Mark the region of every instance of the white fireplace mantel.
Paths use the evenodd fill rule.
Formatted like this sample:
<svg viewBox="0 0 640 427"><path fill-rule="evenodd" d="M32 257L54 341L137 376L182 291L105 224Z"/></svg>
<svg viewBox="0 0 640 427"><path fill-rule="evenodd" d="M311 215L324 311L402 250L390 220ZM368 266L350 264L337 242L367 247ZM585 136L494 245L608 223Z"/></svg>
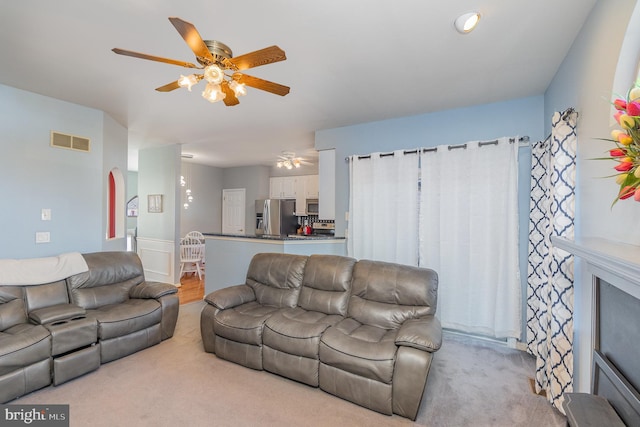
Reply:
<svg viewBox="0 0 640 427"><path fill-rule="evenodd" d="M613 284L628 294L640 299L640 246L611 241L606 239L593 237L570 240L552 235L551 240L553 245L583 259L587 264L590 271L596 276L601 277Z"/></svg>

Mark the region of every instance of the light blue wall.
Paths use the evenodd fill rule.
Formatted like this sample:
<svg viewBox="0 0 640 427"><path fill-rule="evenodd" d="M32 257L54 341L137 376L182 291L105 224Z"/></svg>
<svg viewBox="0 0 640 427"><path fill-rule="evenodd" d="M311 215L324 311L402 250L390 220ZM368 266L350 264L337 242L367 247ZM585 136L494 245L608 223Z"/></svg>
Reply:
<svg viewBox="0 0 640 427"><path fill-rule="evenodd" d="M0 258L26 258L57 255L69 251L89 252L102 250L105 234L104 221L106 209L103 199L103 189L106 182L103 167L103 138L105 116L103 112L6 86L0 84L0 129L2 153L0 157L0 199L2 203L0 210L0 222L2 229L0 236ZM91 149L89 153L50 147L50 130L91 138ZM51 243L35 244L36 231L50 231ZM41 208L50 208L52 213L52 221L41 221Z"/></svg>
<svg viewBox="0 0 640 427"><path fill-rule="evenodd" d="M188 209L180 208L181 216L180 236L184 236L188 231L195 231L217 233L221 232L222 190L222 180L224 169L215 167L183 162L182 163L182 175L188 174L191 180L191 188L194 199ZM180 187L180 204L185 203L185 187Z"/></svg>
<svg viewBox="0 0 640 427"><path fill-rule="evenodd" d="M138 166L138 188L139 198L138 237L170 241L175 241L180 229L176 225L179 219L177 208L179 201L179 193L180 145L175 144L143 149L139 151ZM162 213L148 213L148 195L162 195L163 209Z"/></svg>

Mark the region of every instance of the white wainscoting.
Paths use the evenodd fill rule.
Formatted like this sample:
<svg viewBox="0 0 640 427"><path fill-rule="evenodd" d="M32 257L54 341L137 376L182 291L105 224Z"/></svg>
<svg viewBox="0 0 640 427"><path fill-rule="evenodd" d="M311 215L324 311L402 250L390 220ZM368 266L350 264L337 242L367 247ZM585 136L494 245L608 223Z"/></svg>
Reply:
<svg viewBox="0 0 640 427"><path fill-rule="evenodd" d="M143 267L146 280L163 282L168 283L174 283L175 247L174 241L137 237L137 252L142 262Z"/></svg>

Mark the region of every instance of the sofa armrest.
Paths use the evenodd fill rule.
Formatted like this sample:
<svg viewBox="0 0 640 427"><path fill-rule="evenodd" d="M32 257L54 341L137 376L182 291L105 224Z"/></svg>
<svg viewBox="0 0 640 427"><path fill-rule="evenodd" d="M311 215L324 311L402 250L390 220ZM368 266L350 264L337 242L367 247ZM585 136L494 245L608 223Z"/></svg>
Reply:
<svg viewBox="0 0 640 427"><path fill-rule="evenodd" d="M130 289L129 296L130 298L147 299L157 299L163 296L177 293L179 289L175 286L167 283L150 281L145 281Z"/></svg>
<svg viewBox="0 0 640 427"><path fill-rule="evenodd" d="M406 346L429 352L435 352L441 347L442 341L442 329L439 320L434 316L428 316L417 319L412 319L405 321L399 330L395 340L396 345L401 346Z"/></svg>
<svg viewBox="0 0 640 427"><path fill-rule="evenodd" d="M253 289L247 285L237 285L217 290L207 295L204 299L208 304L212 305L221 310L232 308L248 302L255 301L256 299Z"/></svg>

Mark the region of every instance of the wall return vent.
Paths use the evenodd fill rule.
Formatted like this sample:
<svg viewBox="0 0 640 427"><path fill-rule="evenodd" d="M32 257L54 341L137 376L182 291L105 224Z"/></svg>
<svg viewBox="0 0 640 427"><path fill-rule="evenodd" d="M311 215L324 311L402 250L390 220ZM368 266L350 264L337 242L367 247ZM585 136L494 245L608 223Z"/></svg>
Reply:
<svg viewBox="0 0 640 427"><path fill-rule="evenodd" d="M79 151L90 152L90 139L88 138L62 133L54 131L51 131L51 146L61 148L71 149Z"/></svg>

